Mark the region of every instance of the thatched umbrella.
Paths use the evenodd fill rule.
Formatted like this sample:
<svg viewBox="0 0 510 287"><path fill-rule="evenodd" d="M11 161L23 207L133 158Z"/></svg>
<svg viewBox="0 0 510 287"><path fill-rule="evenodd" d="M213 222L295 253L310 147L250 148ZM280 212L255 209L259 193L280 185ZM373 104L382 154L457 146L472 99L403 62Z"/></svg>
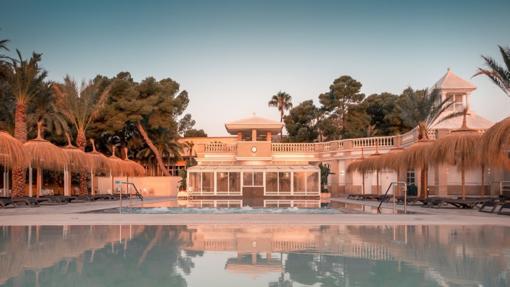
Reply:
<svg viewBox="0 0 510 287"><path fill-rule="evenodd" d="M90 164L91 184L91 194L93 195L95 194L94 183L94 178L96 173L98 172L102 172L107 173L110 169L110 164L109 160L105 155L101 153L96 150L95 143L93 139L89 139L92 145L93 150L90 152L86 153L89 157Z"/></svg>
<svg viewBox="0 0 510 287"><path fill-rule="evenodd" d="M15 167L23 167L27 165L27 159L25 153L23 149L23 144L15 138L8 133L0 130L0 165L4 167L3 178L4 183L3 190L4 196L7 196L7 192L9 189L9 175L7 169Z"/></svg>
<svg viewBox="0 0 510 287"><path fill-rule="evenodd" d="M23 149L23 145L20 141L13 137L8 133L0 130L0 165L2 166L11 168L16 166L22 167L27 165L27 159L25 153Z"/></svg>
<svg viewBox="0 0 510 287"><path fill-rule="evenodd" d="M502 167L506 169L510 169L510 161L508 155L505 150L510 142L510 117L508 117L495 124L490 128L486 131L482 137L482 160L488 164L492 166Z"/></svg>
<svg viewBox="0 0 510 287"><path fill-rule="evenodd" d="M76 147L72 145L71 139L68 133L66 133L66 137L68 142L68 145L62 148L64 151L68 158L68 163L64 171L64 195L70 194L70 190L68 189L70 185L71 179L71 172L76 171L82 172L86 171L91 168L91 159L88 154Z"/></svg>
<svg viewBox="0 0 510 287"><path fill-rule="evenodd" d="M446 163L456 165L461 172L461 185L462 197L464 200L466 196L465 183L465 170L469 168L477 166L481 164L480 154L476 151L480 148L481 135L475 130L468 128L466 122L466 113L464 116L461 129L452 130L450 134L437 140L431 149L430 156L435 163Z"/></svg>
<svg viewBox="0 0 510 287"><path fill-rule="evenodd" d="M358 171L362 173L362 194L365 194L365 174L363 170L362 170L360 166L362 161L364 160L364 150L365 149L361 148L361 155L360 159L353 162L349 164L346 171L349 173L351 172Z"/></svg>
<svg viewBox="0 0 510 287"><path fill-rule="evenodd" d="M62 149L46 140L42 136L42 122L37 122L37 137L24 143L23 147L28 156L30 161L29 172L29 178L30 182L29 189L29 195L32 196L32 182L31 171L32 167L37 168L37 185L36 196L39 197L42 187L42 169L53 170L62 170L68 164L68 157L62 150Z"/></svg>
<svg viewBox="0 0 510 287"><path fill-rule="evenodd" d="M400 166L410 168L421 168L421 178L422 192L421 196L427 199L428 195L428 166L430 158L430 151L433 141L426 139L419 140L408 148L398 153L395 153L393 161L393 166L397 167Z"/></svg>
<svg viewBox="0 0 510 287"><path fill-rule="evenodd" d="M129 167L129 174L126 174L126 176L143 176L145 173L145 169L143 166L136 162L128 158L128 148L126 147L124 148L125 156L124 161Z"/></svg>

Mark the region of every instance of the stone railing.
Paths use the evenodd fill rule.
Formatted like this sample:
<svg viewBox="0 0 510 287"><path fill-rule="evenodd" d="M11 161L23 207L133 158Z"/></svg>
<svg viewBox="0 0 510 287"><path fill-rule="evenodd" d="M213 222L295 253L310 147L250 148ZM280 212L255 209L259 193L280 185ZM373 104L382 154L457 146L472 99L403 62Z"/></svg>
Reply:
<svg viewBox="0 0 510 287"><path fill-rule="evenodd" d="M372 137L364 138L352 139L352 147L354 148L369 147L385 147L394 146L395 144L395 136L386 136L384 137Z"/></svg>
<svg viewBox="0 0 510 287"><path fill-rule="evenodd" d="M235 144L215 143L209 143L204 145L204 152L209 153L235 153L236 151L236 146Z"/></svg>
<svg viewBox="0 0 510 287"><path fill-rule="evenodd" d="M316 150L316 144L314 143L273 143L272 146L272 151L275 152L315 152Z"/></svg>

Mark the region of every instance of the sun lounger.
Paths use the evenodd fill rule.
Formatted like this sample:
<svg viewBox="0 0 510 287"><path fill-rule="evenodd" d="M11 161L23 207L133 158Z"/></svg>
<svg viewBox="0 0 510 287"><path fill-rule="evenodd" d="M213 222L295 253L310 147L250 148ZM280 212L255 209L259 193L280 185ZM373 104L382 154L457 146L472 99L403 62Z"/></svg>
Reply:
<svg viewBox="0 0 510 287"><path fill-rule="evenodd" d="M16 207L16 204L9 198L0 198L0 207L4 208L7 207L11 206L12 207Z"/></svg>
<svg viewBox="0 0 510 287"><path fill-rule="evenodd" d="M499 204L499 202L500 201L492 199L494 200L488 200L484 203L483 203L479 209L480 212L490 213L494 213Z"/></svg>
<svg viewBox="0 0 510 287"><path fill-rule="evenodd" d="M510 215L510 202L504 202L499 209L498 214L503 215Z"/></svg>

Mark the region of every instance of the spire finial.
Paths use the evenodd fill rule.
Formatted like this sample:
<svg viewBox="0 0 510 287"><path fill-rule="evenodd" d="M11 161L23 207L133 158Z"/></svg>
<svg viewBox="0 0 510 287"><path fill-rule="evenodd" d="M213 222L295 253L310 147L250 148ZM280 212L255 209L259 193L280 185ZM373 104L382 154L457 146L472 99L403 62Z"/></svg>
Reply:
<svg viewBox="0 0 510 287"><path fill-rule="evenodd" d="M37 122L37 139L43 139L42 134L43 123L42 120L41 120Z"/></svg>
<svg viewBox="0 0 510 287"><path fill-rule="evenodd" d="M128 146L124 147L125 159L126 160L130 159L128 157L128 147L126 147Z"/></svg>
<svg viewBox="0 0 510 287"><path fill-rule="evenodd" d="M96 152L95 142L94 139L90 139L91 145L92 143L93 152Z"/></svg>
<svg viewBox="0 0 510 287"><path fill-rule="evenodd" d="M66 146L71 147L72 147L71 138L68 132L65 133L65 134L67 141L68 145Z"/></svg>
<svg viewBox="0 0 510 287"><path fill-rule="evenodd" d="M114 145L112 145L112 157L116 157L115 152L116 154L116 146Z"/></svg>

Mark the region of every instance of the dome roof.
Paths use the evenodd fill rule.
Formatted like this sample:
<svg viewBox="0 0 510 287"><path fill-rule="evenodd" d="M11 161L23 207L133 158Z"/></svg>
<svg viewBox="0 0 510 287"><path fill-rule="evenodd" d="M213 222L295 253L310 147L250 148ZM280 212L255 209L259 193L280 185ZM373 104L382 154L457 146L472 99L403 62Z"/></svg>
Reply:
<svg viewBox="0 0 510 287"><path fill-rule="evenodd" d="M227 130L230 134L235 134L239 132L252 130L253 129L260 131L269 131L276 134L280 132L284 125L283 123L269 119L257 116L254 116L226 123L225 126Z"/></svg>

